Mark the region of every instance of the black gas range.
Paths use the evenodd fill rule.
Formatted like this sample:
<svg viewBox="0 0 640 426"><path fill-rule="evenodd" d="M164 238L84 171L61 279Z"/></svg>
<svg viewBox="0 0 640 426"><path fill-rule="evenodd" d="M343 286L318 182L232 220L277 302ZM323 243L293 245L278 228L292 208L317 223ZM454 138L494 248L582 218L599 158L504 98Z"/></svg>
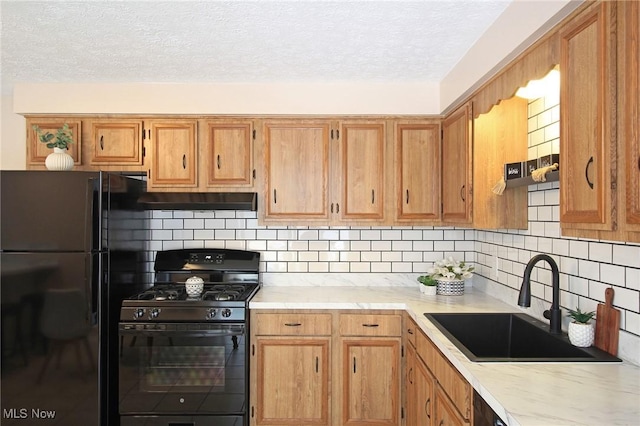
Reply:
<svg viewBox="0 0 640 426"><path fill-rule="evenodd" d="M121 321L149 321L153 322L172 321L245 321L247 317L248 302L259 289L259 266L260 254L256 252L225 249L183 249L157 252L154 264L155 281L152 287L123 301L121 313ZM203 284L203 288L199 295L188 295L186 284L188 280L195 277L200 278Z"/></svg>
<svg viewBox="0 0 640 426"><path fill-rule="evenodd" d="M259 252L224 249L185 249L161 251L156 254L154 265L154 284L144 291L123 301L119 322L120 345L119 377L121 422L122 426L144 424L163 425L182 424L227 426L248 424L248 319L248 303L259 290Z"/></svg>

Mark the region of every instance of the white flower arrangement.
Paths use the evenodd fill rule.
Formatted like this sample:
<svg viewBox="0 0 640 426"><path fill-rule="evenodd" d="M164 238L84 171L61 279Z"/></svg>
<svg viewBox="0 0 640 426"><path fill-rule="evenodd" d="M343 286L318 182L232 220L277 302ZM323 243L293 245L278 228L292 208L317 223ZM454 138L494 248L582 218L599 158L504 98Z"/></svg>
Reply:
<svg viewBox="0 0 640 426"><path fill-rule="evenodd" d="M473 274L474 267L468 265L463 261L457 261L451 256L435 262L433 267L432 267L427 270L427 274L437 280L439 279L460 280L471 278Z"/></svg>

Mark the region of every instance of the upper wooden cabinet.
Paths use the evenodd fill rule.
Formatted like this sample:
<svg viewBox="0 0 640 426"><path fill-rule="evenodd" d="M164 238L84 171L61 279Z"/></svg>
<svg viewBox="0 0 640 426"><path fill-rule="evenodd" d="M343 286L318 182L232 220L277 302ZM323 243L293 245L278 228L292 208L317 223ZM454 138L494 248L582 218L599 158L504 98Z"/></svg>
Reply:
<svg viewBox="0 0 640 426"><path fill-rule="evenodd" d="M340 122L299 120L285 121L266 120L264 124L264 167L265 175L264 216L265 221L295 220L326 224L353 221L380 221L384 218L385 204L385 122L349 121Z"/></svg>
<svg viewBox="0 0 640 426"><path fill-rule="evenodd" d="M264 172L265 176L264 217L268 220L316 220L327 221L329 217L328 198L330 144L330 121L300 121L266 121L264 125Z"/></svg>
<svg viewBox="0 0 640 426"><path fill-rule="evenodd" d="M335 138L339 145L338 160L331 163L338 165L338 175L334 176L332 204L341 221L380 221L384 220L385 204L385 175L386 143L385 125L384 121L371 122L367 121L341 121L338 126L339 132L334 132Z"/></svg>
<svg viewBox="0 0 640 426"><path fill-rule="evenodd" d="M255 171L253 167L253 125L252 121L214 120L206 120L201 124L205 127L206 135L200 145L202 152L200 158L207 158L207 164L202 166L202 170L206 172L206 186L211 187L234 187L253 187Z"/></svg>
<svg viewBox="0 0 640 426"><path fill-rule="evenodd" d="M197 187L198 183L197 178L197 161L196 120L151 120L147 123L150 131L150 153L151 159L148 164L148 189L160 188Z"/></svg>
<svg viewBox="0 0 640 426"><path fill-rule="evenodd" d="M623 238L629 241L640 242L640 64L640 2L622 2L618 14L622 22L618 43L618 63L620 79L619 83L618 98L622 116L618 132L619 148L618 159L623 154L626 192L624 192L626 203L625 213L627 235Z"/></svg>
<svg viewBox="0 0 640 426"><path fill-rule="evenodd" d="M473 151L472 118L471 104L469 102L445 118L442 124L442 219L443 223L460 224L470 224L472 216L472 155Z"/></svg>
<svg viewBox="0 0 640 426"><path fill-rule="evenodd" d="M440 123L424 123L396 122L395 127L394 143L395 171L395 220L399 222L407 222L416 223L437 221L440 217L440 189L441 175L440 152Z"/></svg>
<svg viewBox="0 0 640 426"><path fill-rule="evenodd" d="M45 158L54 151L50 148L47 148L45 143L40 142L38 135L33 128L34 124L39 127L43 133L49 132L55 135L58 129L62 128L65 123L68 125L73 137L74 143L69 146L67 153L73 157L75 166L82 165L82 122L80 118L64 117L30 117L26 119L27 163L28 166L37 166L33 168L45 168Z"/></svg>
<svg viewBox="0 0 640 426"><path fill-rule="evenodd" d="M526 187L509 188L501 195L494 194L491 188L503 178L505 163L520 162L527 158L527 121L528 102L524 99L514 97L494 106L488 113L481 115L474 120L473 163L473 196L474 200L473 215L473 227L481 229L528 229L528 193Z"/></svg>
<svg viewBox="0 0 640 426"><path fill-rule="evenodd" d="M615 3L604 1L593 5L578 15L560 31L560 72L561 76L560 109L560 215L561 227L591 230L613 230L614 224L611 187L616 178L611 156L614 140L616 96L615 69Z"/></svg>
<svg viewBox="0 0 640 426"><path fill-rule="evenodd" d="M89 120L90 136L90 145L91 154L89 164L94 165L142 165L143 161L143 145L142 141L143 121L139 119L99 119L97 120Z"/></svg>

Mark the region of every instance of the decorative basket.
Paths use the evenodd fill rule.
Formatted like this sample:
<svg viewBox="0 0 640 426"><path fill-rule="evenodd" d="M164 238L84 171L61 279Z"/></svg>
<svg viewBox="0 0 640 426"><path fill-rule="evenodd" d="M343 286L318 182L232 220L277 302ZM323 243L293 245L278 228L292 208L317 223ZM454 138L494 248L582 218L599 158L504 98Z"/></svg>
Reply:
<svg viewBox="0 0 640 426"><path fill-rule="evenodd" d="M437 295L452 295L456 296L464 294L464 280L450 280L439 279L437 282Z"/></svg>

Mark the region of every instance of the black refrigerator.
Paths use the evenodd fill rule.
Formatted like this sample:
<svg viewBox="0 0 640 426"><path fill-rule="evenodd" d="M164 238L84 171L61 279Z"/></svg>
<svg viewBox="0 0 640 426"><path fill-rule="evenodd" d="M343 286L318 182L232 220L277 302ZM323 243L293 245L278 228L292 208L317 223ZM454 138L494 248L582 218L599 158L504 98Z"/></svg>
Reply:
<svg viewBox="0 0 640 426"><path fill-rule="evenodd" d="M117 378L118 341L117 326L122 299L139 291L144 286L146 246L147 213L139 208L136 201L145 188L145 181L112 173L70 171L0 171L0 248L1 356L1 424L34 424L89 425L113 425L118 423Z"/></svg>

